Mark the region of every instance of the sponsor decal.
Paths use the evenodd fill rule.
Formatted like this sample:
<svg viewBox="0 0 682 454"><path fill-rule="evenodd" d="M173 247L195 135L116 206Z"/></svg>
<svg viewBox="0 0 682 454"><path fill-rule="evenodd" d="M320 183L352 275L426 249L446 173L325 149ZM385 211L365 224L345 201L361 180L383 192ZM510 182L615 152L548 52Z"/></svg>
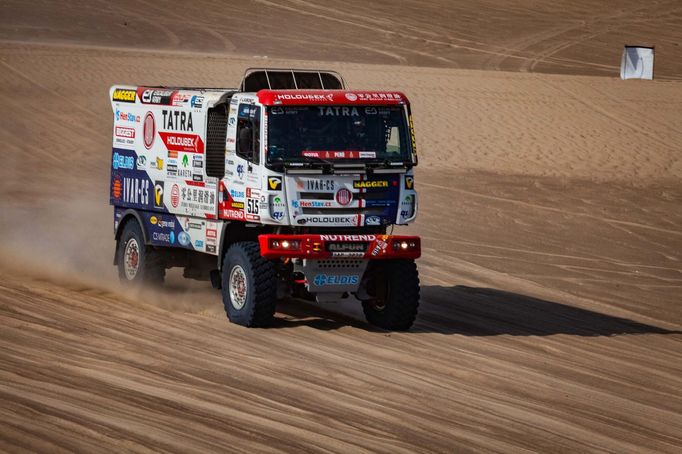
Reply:
<svg viewBox="0 0 682 454"><path fill-rule="evenodd" d="M401 218L408 218L410 213L409 212L408 210L403 210L399 212L401 213L400 214Z"/></svg>
<svg viewBox="0 0 682 454"><path fill-rule="evenodd" d="M244 202L232 201L231 203L231 207L237 209L244 209Z"/></svg>
<svg viewBox="0 0 682 454"><path fill-rule="evenodd" d="M216 196L215 189L205 189L201 187L192 186L194 187L183 187L180 192L180 203L183 208L188 209L207 212L213 211L215 208ZM201 185L204 183L192 183L195 185Z"/></svg>
<svg viewBox="0 0 682 454"><path fill-rule="evenodd" d="M331 207L333 206L332 202L328 201L321 201L295 200L291 202L293 208L320 208Z"/></svg>
<svg viewBox="0 0 682 454"><path fill-rule="evenodd" d="M320 179L318 180L305 180L305 189L308 191L335 191L335 181L327 179Z"/></svg>
<svg viewBox="0 0 682 454"><path fill-rule="evenodd" d="M183 231L178 234L178 243L183 246L188 246L191 242L191 238L189 234Z"/></svg>
<svg viewBox="0 0 682 454"><path fill-rule="evenodd" d="M158 232L153 232L152 234L152 238L154 241L172 244L176 243L175 242L175 234L172 230L168 233Z"/></svg>
<svg viewBox="0 0 682 454"><path fill-rule="evenodd" d="M158 157L157 157L155 161L156 169L159 170L163 170L164 160Z"/></svg>
<svg viewBox="0 0 682 454"><path fill-rule="evenodd" d="M376 235L338 235L320 235L320 239L323 241L337 242L342 241L349 241L360 242L364 241L367 242L376 240Z"/></svg>
<svg viewBox="0 0 682 454"><path fill-rule="evenodd" d="M414 189L414 178L411 176L405 176L405 180L404 181L405 185L405 189L411 190Z"/></svg>
<svg viewBox="0 0 682 454"><path fill-rule="evenodd" d="M375 246L371 252L371 256L375 257L376 256L383 252L387 249L388 245L387 241L388 237L387 235L383 235L381 236L375 240Z"/></svg>
<svg viewBox="0 0 682 454"><path fill-rule="evenodd" d="M204 96L198 96L194 95L193 97L192 95L190 102L190 106L193 108L202 108L204 100Z"/></svg>
<svg viewBox="0 0 682 454"><path fill-rule="evenodd" d="M159 132L159 135L162 139L169 153L168 152L169 157L176 158L178 152L193 153L204 153L204 143L200 136L192 134L165 132Z"/></svg>
<svg viewBox="0 0 682 454"><path fill-rule="evenodd" d="M376 152L371 151L302 151L301 155L305 157L311 157L323 159L353 159L376 158Z"/></svg>
<svg viewBox="0 0 682 454"><path fill-rule="evenodd" d="M196 240L195 243L195 247L198 248L202 248L204 247L204 243L203 240Z"/></svg>
<svg viewBox="0 0 682 454"><path fill-rule="evenodd" d="M247 198L247 214L259 215L259 209L258 200L253 198L249 198L248 200Z"/></svg>
<svg viewBox="0 0 682 454"><path fill-rule="evenodd" d="M212 229L206 228L205 233L206 238L209 239L216 239L217 237L217 229Z"/></svg>
<svg viewBox="0 0 682 454"><path fill-rule="evenodd" d="M306 218L300 219L296 222L299 224L314 223L318 223L343 225L356 226L358 221L357 215L353 215L351 216L311 216Z"/></svg>
<svg viewBox="0 0 682 454"><path fill-rule="evenodd" d="M134 157L130 156L126 156L118 152L114 152L112 159L112 167L116 170L121 169L125 169L132 170L135 166L135 161Z"/></svg>
<svg viewBox="0 0 682 454"><path fill-rule="evenodd" d="M183 94L175 93L172 96L172 100L171 104L174 106L182 106L186 103L191 99L191 95L187 94Z"/></svg>
<svg viewBox="0 0 682 454"><path fill-rule="evenodd" d="M230 189L230 196L236 199L242 199L246 196L245 195L244 191L239 191L232 189Z"/></svg>
<svg viewBox="0 0 682 454"><path fill-rule="evenodd" d="M341 205L344 206L348 205L352 200L353 196L351 192L347 189L346 188L342 188L337 191L337 192L335 196L335 200Z"/></svg>
<svg viewBox="0 0 682 454"><path fill-rule="evenodd" d="M358 284L359 280L359 275L333 275L319 274L314 277L313 281L315 285L319 287L323 286L332 285L354 285Z"/></svg>
<svg viewBox="0 0 682 454"><path fill-rule="evenodd" d="M277 191L281 190L282 186L282 179L279 177L269 177L268 180L268 187L270 190Z"/></svg>
<svg viewBox="0 0 682 454"><path fill-rule="evenodd" d="M171 191L171 204L174 208L178 208L180 193L178 184L174 184Z"/></svg>
<svg viewBox="0 0 682 454"><path fill-rule="evenodd" d="M115 89L112 96L112 100L115 101L134 103L136 99L136 93L134 90L122 89Z"/></svg>
<svg viewBox="0 0 682 454"><path fill-rule="evenodd" d="M116 109L115 113L115 117L116 121L121 121L125 122L138 123L141 121L141 117L139 115L135 115L131 113L125 112L118 109Z"/></svg>
<svg viewBox="0 0 682 454"><path fill-rule="evenodd" d="M117 174L114 174L112 180L112 197L116 200L121 200L122 195L123 191L123 180L121 176Z"/></svg>
<svg viewBox="0 0 682 454"><path fill-rule="evenodd" d="M120 126L116 126L115 129L115 135L118 137L132 139L136 138L135 137L135 129L127 127Z"/></svg>
<svg viewBox="0 0 682 454"><path fill-rule="evenodd" d="M245 218L244 212L240 210L228 209L221 209L220 214L221 218L227 219L240 220L244 220Z"/></svg>
<svg viewBox="0 0 682 454"><path fill-rule="evenodd" d="M283 94L281 93L276 95L275 100L281 101L284 100L294 100L317 101L333 101L333 94Z"/></svg>
<svg viewBox="0 0 682 454"><path fill-rule="evenodd" d="M206 248L206 252L209 253L215 254L216 252L216 245L209 245L207 244Z"/></svg>
<svg viewBox="0 0 682 454"><path fill-rule="evenodd" d="M356 107L338 106L328 106L326 107L320 106L318 112L318 116L359 116L359 113Z"/></svg>
<svg viewBox="0 0 682 454"><path fill-rule="evenodd" d="M199 230L203 229L203 223L199 224L199 223L189 221L189 219L188 218L185 222L184 227L185 230L193 230L191 229Z"/></svg>
<svg viewBox="0 0 682 454"><path fill-rule="evenodd" d="M137 170L145 170L147 161L146 157L143 155L139 155L136 161L136 166Z"/></svg>
<svg viewBox="0 0 682 454"><path fill-rule="evenodd" d="M163 208L164 181L157 181L155 182L154 191L154 206L157 208Z"/></svg>
<svg viewBox="0 0 682 454"><path fill-rule="evenodd" d="M166 228L174 229L175 227L175 221L173 220L167 220L161 216L152 216L151 218L150 216L150 221L153 225L157 225L158 227L163 229Z"/></svg>
<svg viewBox="0 0 682 454"><path fill-rule="evenodd" d="M246 209L245 220L252 220L257 221L261 219L259 213L260 209L259 202L260 194L258 190L251 188L246 188Z"/></svg>
<svg viewBox="0 0 682 454"><path fill-rule="evenodd" d="M244 166L241 164L240 163L237 167L237 173L240 179L242 179L244 175Z"/></svg>
<svg viewBox="0 0 682 454"><path fill-rule="evenodd" d="M203 167L203 156L201 155L193 155L192 158L192 167L196 168L197 169L202 169Z"/></svg>
<svg viewBox="0 0 682 454"><path fill-rule="evenodd" d="M365 252L367 247L367 243L328 243L327 246L327 250L333 252Z"/></svg>
<svg viewBox="0 0 682 454"><path fill-rule="evenodd" d="M346 99L353 102L357 100L357 95L356 95L353 93L346 93L345 95Z"/></svg>
<svg viewBox="0 0 682 454"><path fill-rule="evenodd" d="M277 221L280 222L283 220L284 216L284 212L280 211L276 211L272 213L272 218Z"/></svg>
<svg viewBox="0 0 682 454"><path fill-rule="evenodd" d="M137 94L142 103L146 104L169 105L171 104L173 95L177 92L171 90L157 89L150 89L138 88Z"/></svg>
<svg viewBox="0 0 682 454"><path fill-rule="evenodd" d="M193 126L193 120L192 113L178 110L171 111L167 110L162 110L163 121L162 124L163 129L174 131L194 131Z"/></svg>
<svg viewBox="0 0 682 454"><path fill-rule="evenodd" d="M129 204L148 205L149 203L149 180L139 178L127 177L123 177L123 194L122 201Z"/></svg>
<svg viewBox="0 0 682 454"><path fill-rule="evenodd" d="M389 186L389 182L385 180L370 181L362 180L354 180L353 183L353 188L359 189L362 188L386 188Z"/></svg>
<svg viewBox="0 0 682 454"><path fill-rule="evenodd" d="M144 144L147 149L151 148L154 142L156 131L155 119L152 112L147 112L145 116L143 127L143 132Z"/></svg>
<svg viewBox="0 0 682 454"><path fill-rule="evenodd" d="M368 226L377 226L381 224L381 218L377 216L368 216L365 221L365 224Z"/></svg>

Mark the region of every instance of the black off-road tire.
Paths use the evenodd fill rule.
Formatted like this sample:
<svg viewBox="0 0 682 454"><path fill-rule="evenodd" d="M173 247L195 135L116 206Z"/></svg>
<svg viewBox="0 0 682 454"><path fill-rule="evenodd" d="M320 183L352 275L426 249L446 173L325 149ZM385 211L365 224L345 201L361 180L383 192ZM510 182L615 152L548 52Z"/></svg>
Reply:
<svg viewBox="0 0 682 454"><path fill-rule="evenodd" d="M363 310L367 321L371 324L387 330L396 331L406 331L412 326L417 314L420 296L420 290L418 272L415 262L411 260L372 261L371 267L368 271L370 293L375 297L362 301Z"/></svg>
<svg viewBox="0 0 682 454"><path fill-rule="evenodd" d="M248 327L265 327L272 323L276 307L277 281L274 263L261 256L258 242L239 242L230 246L226 253L221 274L223 302L227 316L232 323ZM243 288L239 285L243 281Z"/></svg>
<svg viewBox="0 0 682 454"><path fill-rule="evenodd" d="M130 220L125 225L117 244L117 259L119 279L126 285L138 285L143 284L160 285L164 282L166 266L164 254L152 246L145 245L143 235L140 226L136 220ZM130 257L126 255L127 248L135 248L137 251L137 271L133 274L131 274L132 267L130 261L126 267L126 261Z"/></svg>

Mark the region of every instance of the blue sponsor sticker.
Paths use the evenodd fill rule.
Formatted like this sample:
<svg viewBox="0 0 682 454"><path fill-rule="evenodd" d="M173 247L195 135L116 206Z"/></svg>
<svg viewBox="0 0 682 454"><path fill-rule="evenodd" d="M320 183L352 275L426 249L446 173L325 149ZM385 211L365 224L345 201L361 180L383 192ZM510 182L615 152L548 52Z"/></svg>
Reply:
<svg viewBox="0 0 682 454"><path fill-rule="evenodd" d="M178 234L178 240L179 244L183 246L188 246L191 242L191 240L190 235L183 231Z"/></svg>
<svg viewBox="0 0 682 454"><path fill-rule="evenodd" d="M126 156L117 152L113 152L112 167L116 170L121 169L125 169L132 170L135 166L135 161L134 157L130 156Z"/></svg>
<svg viewBox="0 0 682 454"><path fill-rule="evenodd" d="M354 285L358 284L359 280L359 275L333 275L319 274L315 276L313 281L315 285L319 287L323 286L332 285Z"/></svg>
<svg viewBox="0 0 682 454"><path fill-rule="evenodd" d="M174 231L171 231L169 234L169 240L170 244L174 244L175 242L175 235Z"/></svg>
<svg viewBox="0 0 682 454"><path fill-rule="evenodd" d="M196 240L195 243L194 242L196 248L203 248L204 244L203 240Z"/></svg>
<svg viewBox="0 0 682 454"><path fill-rule="evenodd" d="M377 226L381 224L381 218L377 216L367 216L366 219L365 224L368 226Z"/></svg>

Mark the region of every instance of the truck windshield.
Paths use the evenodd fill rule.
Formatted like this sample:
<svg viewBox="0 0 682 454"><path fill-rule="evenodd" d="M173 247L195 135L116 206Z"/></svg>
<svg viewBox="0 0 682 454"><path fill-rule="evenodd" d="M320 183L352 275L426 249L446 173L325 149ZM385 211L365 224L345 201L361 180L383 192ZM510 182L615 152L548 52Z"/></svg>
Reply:
<svg viewBox="0 0 682 454"><path fill-rule="evenodd" d="M410 144L404 107L400 106L276 106L269 109L268 159L269 163L300 162L316 158L328 161L345 161L404 162L411 161Z"/></svg>

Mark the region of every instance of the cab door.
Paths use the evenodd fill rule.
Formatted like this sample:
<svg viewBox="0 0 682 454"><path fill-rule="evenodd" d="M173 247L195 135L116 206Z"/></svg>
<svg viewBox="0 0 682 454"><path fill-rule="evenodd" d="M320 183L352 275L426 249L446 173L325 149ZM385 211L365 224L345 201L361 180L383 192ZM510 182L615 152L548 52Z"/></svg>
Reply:
<svg viewBox="0 0 682 454"><path fill-rule="evenodd" d="M250 221L260 221L261 175L261 122L262 108L249 99L238 99L236 103L231 106L228 122L228 128L226 172L223 195L226 210L221 210L222 217Z"/></svg>

